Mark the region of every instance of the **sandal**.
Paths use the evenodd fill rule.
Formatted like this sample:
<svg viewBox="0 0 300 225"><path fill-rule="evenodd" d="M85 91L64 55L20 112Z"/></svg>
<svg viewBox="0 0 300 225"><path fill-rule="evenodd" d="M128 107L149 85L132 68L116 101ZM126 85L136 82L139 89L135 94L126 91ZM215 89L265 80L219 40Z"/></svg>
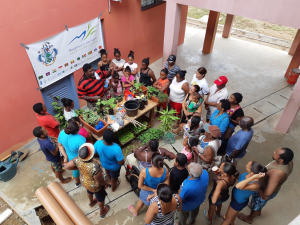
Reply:
<svg viewBox="0 0 300 225"><path fill-rule="evenodd" d="M131 205L129 205L128 208L129 212L134 216L136 217L137 215L133 213L130 209L131 207L135 208Z"/></svg>
<svg viewBox="0 0 300 225"><path fill-rule="evenodd" d="M173 125L172 128L174 129L176 129L180 126L178 125Z"/></svg>
<svg viewBox="0 0 300 225"><path fill-rule="evenodd" d="M240 213L237 217L244 222L249 223L247 224L252 224L252 222L250 222L246 221L243 217L245 214L244 213Z"/></svg>
<svg viewBox="0 0 300 225"><path fill-rule="evenodd" d="M221 217L224 221L225 219L225 215L224 213Z"/></svg>
<svg viewBox="0 0 300 225"><path fill-rule="evenodd" d="M179 131L177 134L172 128L171 131L174 135L179 135Z"/></svg>
<svg viewBox="0 0 300 225"><path fill-rule="evenodd" d="M73 181L74 177L73 176L69 178L71 179L67 182L59 182L62 184L66 184Z"/></svg>
<svg viewBox="0 0 300 225"><path fill-rule="evenodd" d="M206 220L206 222L210 225L212 224L208 221L207 217L208 211L206 209L204 212L204 216Z"/></svg>
<svg viewBox="0 0 300 225"><path fill-rule="evenodd" d="M110 206L109 205L105 205L104 208L108 209L107 210L103 215L100 215L101 218L104 218L110 209Z"/></svg>

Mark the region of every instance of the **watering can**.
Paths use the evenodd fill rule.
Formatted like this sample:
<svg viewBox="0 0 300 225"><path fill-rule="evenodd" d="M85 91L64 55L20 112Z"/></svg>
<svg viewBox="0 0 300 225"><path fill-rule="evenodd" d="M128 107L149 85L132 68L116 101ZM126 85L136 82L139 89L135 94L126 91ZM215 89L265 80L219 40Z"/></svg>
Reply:
<svg viewBox="0 0 300 225"><path fill-rule="evenodd" d="M13 152L12 150L11 155L7 162L4 161L0 161L0 180L3 180L4 182L8 181L13 178L16 174L17 170L17 165L19 161L19 157L25 153L18 151L18 153L16 153L14 150ZM11 158L17 154L17 160L16 161L14 164L10 162Z"/></svg>

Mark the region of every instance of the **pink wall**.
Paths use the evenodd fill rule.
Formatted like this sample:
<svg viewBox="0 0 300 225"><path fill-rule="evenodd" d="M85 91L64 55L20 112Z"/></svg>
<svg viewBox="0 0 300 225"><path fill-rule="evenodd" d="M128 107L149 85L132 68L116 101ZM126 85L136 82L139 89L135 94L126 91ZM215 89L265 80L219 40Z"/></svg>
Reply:
<svg viewBox="0 0 300 225"><path fill-rule="evenodd" d="M300 0L165 0L168 2L175 2L179 4L187 5L230 14L244 17L268 22L290 27L296 28L300 29L300 15L299 11L300 7Z"/></svg>
<svg viewBox="0 0 300 225"><path fill-rule="evenodd" d="M2 97L0 108L1 121L0 140L0 159L12 150L16 150L32 139L32 129L38 125L32 108L33 104L43 101L40 91L37 91L38 85L34 75L33 70L25 49L20 46L21 42L25 44L30 44L46 38L64 30L64 25L67 24L70 28L90 20L98 16L102 12L104 39L107 50L110 50L109 57L113 57L112 53L114 47L118 47L125 59L130 49L135 51L136 61L139 65L143 58L150 57L150 63L154 62L162 56L163 48L163 41L165 14L165 3L145 11L141 11L141 1L135 0L124 0L122 3L112 2L111 13L108 13L108 0L94 0L90 1L78 0L49 1L33 0L27 1L17 0L11 1L5 0L1 2L0 15L0 42L1 82L2 86L0 92ZM179 40L179 44L183 44L187 10L186 6L182 11L180 35ZM82 68L73 74L76 85L82 74Z"/></svg>

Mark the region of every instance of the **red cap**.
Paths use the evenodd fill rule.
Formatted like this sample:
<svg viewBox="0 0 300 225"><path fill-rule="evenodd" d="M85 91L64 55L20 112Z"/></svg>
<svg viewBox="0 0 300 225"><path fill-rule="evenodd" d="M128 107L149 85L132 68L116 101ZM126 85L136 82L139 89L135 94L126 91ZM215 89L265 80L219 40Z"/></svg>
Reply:
<svg viewBox="0 0 300 225"><path fill-rule="evenodd" d="M102 71L100 70L99 70L94 71L98 74Z"/></svg>
<svg viewBox="0 0 300 225"><path fill-rule="evenodd" d="M215 79L214 83L219 86L220 85L226 84L228 81L227 77L225 76L221 76L216 80Z"/></svg>

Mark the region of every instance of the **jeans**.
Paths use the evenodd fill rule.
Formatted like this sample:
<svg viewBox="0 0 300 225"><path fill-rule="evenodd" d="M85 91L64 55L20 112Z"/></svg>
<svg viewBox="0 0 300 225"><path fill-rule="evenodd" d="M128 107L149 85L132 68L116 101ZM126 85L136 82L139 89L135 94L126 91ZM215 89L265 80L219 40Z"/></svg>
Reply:
<svg viewBox="0 0 300 225"><path fill-rule="evenodd" d="M187 219L189 219L189 221L194 222L199 212L200 206L200 205L194 209L190 211L183 211L183 210L178 212L179 216L179 218L178 225L186 225Z"/></svg>

